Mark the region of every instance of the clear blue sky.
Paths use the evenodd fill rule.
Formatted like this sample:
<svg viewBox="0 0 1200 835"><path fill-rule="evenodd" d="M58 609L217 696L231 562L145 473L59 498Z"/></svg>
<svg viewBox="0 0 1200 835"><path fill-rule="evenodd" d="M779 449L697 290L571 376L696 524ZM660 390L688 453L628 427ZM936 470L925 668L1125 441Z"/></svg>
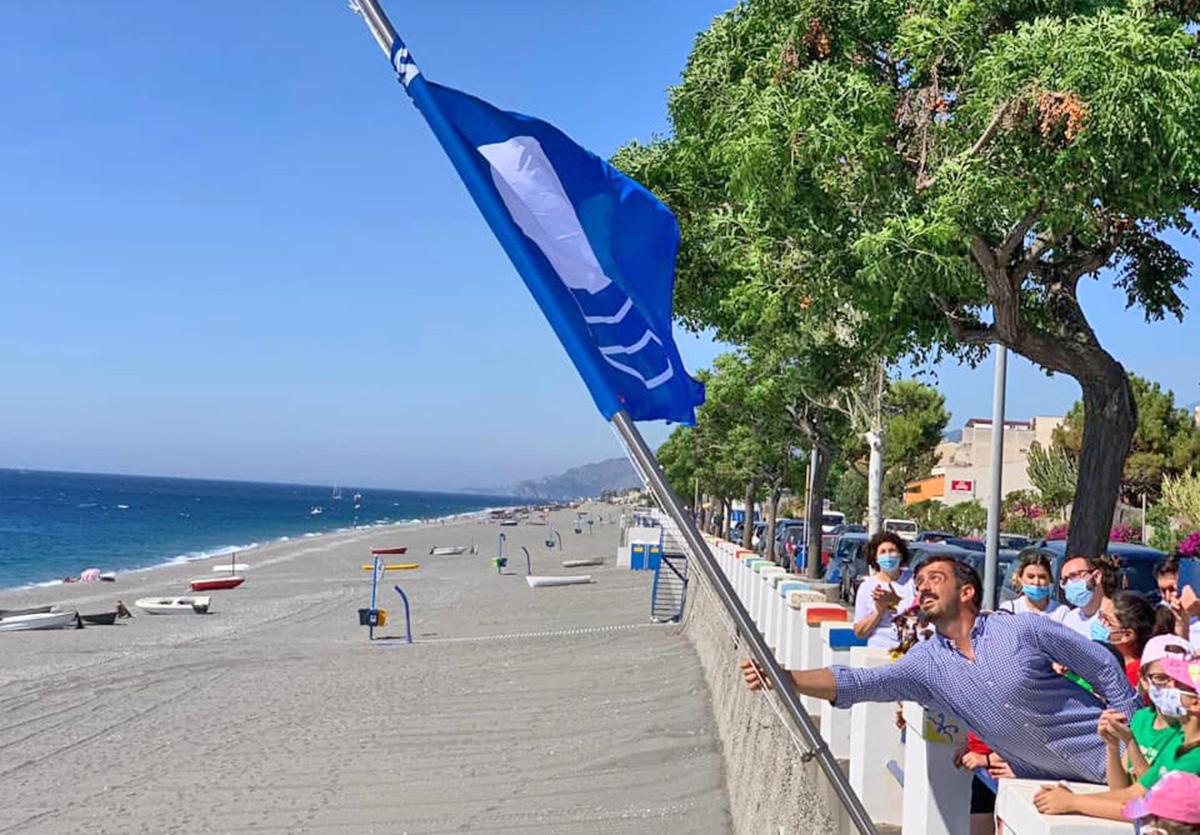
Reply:
<svg viewBox="0 0 1200 835"><path fill-rule="evenodd" d="M170 4L133 0L117 4L8 3L0 7L0 196L0 286L3 290L0 466L439 488L500 485L620 453L573 370L364 27L340 1ZM556 124L600 154L666 130L665 90L677 81L695 34L732 0L668 0L562 4L542 0L391 2L385 5L428 77ZM1129 367L1174 387L1184 402L1200 399L1196 322L1147 328L1110 293L1086 291L1100 336ZM1010 397L1012 416L1060 412L1077 396L1071 380L1050 380L1017 362ZM945 368L939 374L957 423L990 410L990 372ZM685 336L680 346L691 369L706 365L720 349L708 340ZM651 441L664 439L667 428L648 426Z"/></svg>

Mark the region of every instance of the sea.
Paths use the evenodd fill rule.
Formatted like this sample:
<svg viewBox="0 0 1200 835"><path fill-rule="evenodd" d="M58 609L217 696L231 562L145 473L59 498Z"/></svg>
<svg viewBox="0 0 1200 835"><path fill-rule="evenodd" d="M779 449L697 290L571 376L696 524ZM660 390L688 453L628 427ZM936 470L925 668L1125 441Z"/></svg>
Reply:
<svg viewBox="0 0 1200 835"><path fill-rule="evenodd" d="M395 524L455 515L521 503L520 499L482 495L340 487L340 498L335 498L336 487L322 486L0 469L0 588L55 582L93 568L117 573L218 556L264 544L366 526Z"/></svg>

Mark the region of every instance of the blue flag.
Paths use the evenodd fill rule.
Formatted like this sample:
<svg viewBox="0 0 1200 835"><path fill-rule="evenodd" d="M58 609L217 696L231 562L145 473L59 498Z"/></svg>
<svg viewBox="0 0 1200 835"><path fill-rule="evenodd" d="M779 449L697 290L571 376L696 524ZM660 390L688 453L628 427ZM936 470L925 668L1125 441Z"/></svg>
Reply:
<svg viewBox="0 0 1200 835"><path fill-rule="evenodd" d="M662 419L694 425L694 408L704 401L704 387L687 374L673 339L671 321L674 268L679 241L679 226L668 208L641 186L546 122L500 109L467 94L426 81L398 37L392 46L392 62L411 97L429 123L475 201L564 346L606 420L623 410L634 420Z"/></svg>

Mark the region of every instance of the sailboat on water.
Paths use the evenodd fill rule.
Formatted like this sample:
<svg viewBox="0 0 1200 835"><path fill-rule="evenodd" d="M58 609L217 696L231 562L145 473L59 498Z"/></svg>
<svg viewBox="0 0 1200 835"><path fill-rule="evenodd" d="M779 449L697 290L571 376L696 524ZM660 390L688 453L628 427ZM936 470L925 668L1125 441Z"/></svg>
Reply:
<svg viewBox="0 0 1200 835"><path fill-rule="evenodd" d="M342 488L338 485L333 486L332 497L333 500L342 500Z"/></svg>

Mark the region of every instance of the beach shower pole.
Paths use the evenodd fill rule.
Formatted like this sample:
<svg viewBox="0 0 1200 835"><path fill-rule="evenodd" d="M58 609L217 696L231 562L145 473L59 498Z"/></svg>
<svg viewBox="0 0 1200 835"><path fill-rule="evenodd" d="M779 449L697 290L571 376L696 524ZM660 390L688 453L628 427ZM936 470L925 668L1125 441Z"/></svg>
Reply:
<svg viewBox="0 0 1200 835"><path fill-rule="evenodd" d="M724 574L720 569L702 536L680 500L666 480L653 453L646 444L635 424L623 410L614 415L611 421L637 468L644 473L658 502L679 528L706 577L732 617L754 656L768 677L808 750L801 758L805 761L816 759L857 829L863 835L877 835L877 831L868 813L841 770L834 755L817 730L800 702L789 675L782 669Z"/></svg>

